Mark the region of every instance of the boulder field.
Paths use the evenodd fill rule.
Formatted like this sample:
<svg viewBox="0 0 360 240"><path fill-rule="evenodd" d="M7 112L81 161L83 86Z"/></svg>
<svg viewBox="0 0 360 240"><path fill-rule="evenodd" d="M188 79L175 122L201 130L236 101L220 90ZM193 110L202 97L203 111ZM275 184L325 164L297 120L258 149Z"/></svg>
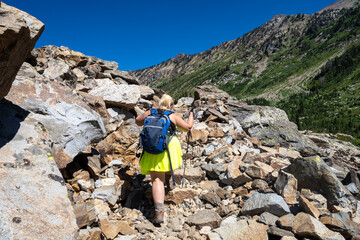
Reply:
<svg viewBox="0 0 360 240"><path fill-rule="evenodd" d="M156 107L157 102L164 92L140 84L137 78L126 71L119 70L117 63L88 56L65 47L48 46L31 50L43 28L41 23L24 13L13 15L19 11L2 3L0 9L0 21L15 21L4 30L0 27L0 49L8 55L1 54L1 86L0 117L0 239L76 239L80 240L111 239L197 239L201 240L250 239L254 240L273 239L360 239L360 183L359 179L360 149L348 143L337 140L335 135L298 131L296 124L290 122L284 110L271 107L248 105L213 86L200 86L196 88L194 96L178 99L173 111L186 119L191 107L195 108L196 118L188 140L186 132L176 131L183 149L183 165L174 172L177 185L174 189L166 188L165 213L166 222L157 227L152 224L153 210L150 178L140 174L139 161L139 136L141 129L135 123L135 117L151 107ZM25 44L18 43L7 35L26 31L29 36ZM9 48L11 43L24 49Z"/></svg>

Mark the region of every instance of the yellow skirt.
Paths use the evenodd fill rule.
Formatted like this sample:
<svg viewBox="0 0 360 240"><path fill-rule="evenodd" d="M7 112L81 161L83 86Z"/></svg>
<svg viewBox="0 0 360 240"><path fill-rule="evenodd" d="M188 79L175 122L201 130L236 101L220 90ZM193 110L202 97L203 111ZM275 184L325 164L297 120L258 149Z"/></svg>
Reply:
<svg viewBox="0 0 360 240"><path fill-rule="evenodd" d="M145 175L149 175L151 170L152 171L161 172L166 172L171 171L170 166L167 150L162 153L158 154L151 154L144 151L144 152L141 159L139 163L141 167L141 174ZM180 142L176 136L174 136L170 142L169 145L169 149L172 166L173 170L177 169L182 163L182 155L181 146Z"/></svg>

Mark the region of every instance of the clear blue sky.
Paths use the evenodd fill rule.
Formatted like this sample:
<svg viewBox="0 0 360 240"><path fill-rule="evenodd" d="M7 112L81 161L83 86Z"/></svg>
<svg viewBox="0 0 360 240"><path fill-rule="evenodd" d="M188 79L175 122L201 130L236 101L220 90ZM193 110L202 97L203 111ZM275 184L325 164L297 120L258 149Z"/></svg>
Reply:
<svg viewBox="0 0 360 240"><path fill-rule="evenodd" d="M70 0L4 0L6 4L13 6L30 14L42 21L45 25L45 30L37 43L36 48L47 45L66 46L73 50L81 52L87 55L118 62L120 70L134 70L149 67L171 58L180 53L191 54L202 52L229 40L235 39L263 24L277 14L284 14L288 15L300 13L309 14L315 13L336 0L199 0Z"/></svg>

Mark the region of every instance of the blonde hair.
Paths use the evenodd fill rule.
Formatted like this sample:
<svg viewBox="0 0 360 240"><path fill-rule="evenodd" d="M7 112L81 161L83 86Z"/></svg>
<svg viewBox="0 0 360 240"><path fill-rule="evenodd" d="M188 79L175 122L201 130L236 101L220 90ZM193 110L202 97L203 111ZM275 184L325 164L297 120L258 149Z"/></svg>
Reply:
<svg viewBox="0 0 360 240"><path fill-rule="evenodd" d="M174 101L172 97L167 94L164 94L161 98L159 102L159 108L161 109L170 110L173 105L174 105Z"/></svg>

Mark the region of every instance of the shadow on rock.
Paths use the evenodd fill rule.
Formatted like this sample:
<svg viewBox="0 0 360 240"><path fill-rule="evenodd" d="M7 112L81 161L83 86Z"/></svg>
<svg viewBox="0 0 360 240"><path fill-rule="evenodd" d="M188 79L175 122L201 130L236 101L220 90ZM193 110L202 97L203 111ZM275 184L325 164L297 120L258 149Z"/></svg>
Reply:
<svg viewBox="0 0 360 240"><path fill-rule="evenodd" d="M13 139L16 135L20 127L21 122L28 116L30 112L27 111L9 101L5 99L1 99L3 100L0 100L0 113L1 111L0 118L0 149Z"/></svg>

